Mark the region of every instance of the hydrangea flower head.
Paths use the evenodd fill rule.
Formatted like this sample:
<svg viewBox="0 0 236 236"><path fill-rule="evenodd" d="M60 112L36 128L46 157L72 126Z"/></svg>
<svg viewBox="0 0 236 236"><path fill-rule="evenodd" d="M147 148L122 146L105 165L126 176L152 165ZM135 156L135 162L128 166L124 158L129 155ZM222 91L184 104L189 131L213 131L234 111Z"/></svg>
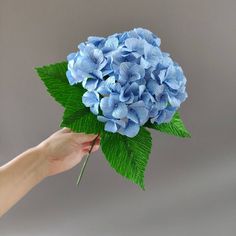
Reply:
<svg viewBox="0 0 236 236"><path fill-rule="evenodd" d="M68 69L66 74L70 85L81 83L83 87L87 90L82 97L82 101L86 107L89 107L92 113L96 115L98 120L105 123L105 130L109 132L116 132L129 137L133 137L137 135L141 126L148 122L160 124L170 122L174 114L181 104L187 98L186 87L186 79L182 69L176 62L172 60L169 54L161 51L160 46L161 41L158 37L147 29L138 28L122 33L117 33L107 37L88 37L87 41L78 46L78 51L67 56L68 64Z"/></svg>

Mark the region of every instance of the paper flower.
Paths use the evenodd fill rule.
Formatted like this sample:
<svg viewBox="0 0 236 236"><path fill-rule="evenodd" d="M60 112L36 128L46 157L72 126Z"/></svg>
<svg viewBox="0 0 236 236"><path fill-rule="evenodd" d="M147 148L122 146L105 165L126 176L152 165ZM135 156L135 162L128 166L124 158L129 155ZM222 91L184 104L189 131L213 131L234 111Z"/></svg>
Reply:
<svg viewBox="0 0 236 236"><path fill-rule="evenodd" d="M187 96L185 89L186 79L180 66L172 60L168 54L161 51L160 46L160 39L152 33L145 29L139 28L120 34L116 34L106 37L108 38L89 37L87 41L79 45L79 51L68 56L68 68L67 75L69 83L72 85L79 83L88 91L83 96L82 100L85 106L90 108L91 112L97 115L98 120L105 123L105 130L109 132L117 132L132 138L138 134L140 127L148 121L159 124L169 122L180 105L185 100ZM98 111L100 106L101 112Z"/></svg>
<svg viewBox="0 0 236 236"><path fill-rule="evenodd" d="M157 36L147 29L137 28L123 33L117 33L107 37L88 37L87 41L79 44L78 51L68 55L67 62L60 63L36 69L52 96L65 107L65 110L61 127L68 127L77 132L99 133L101 137L101 146L107 160L116 171L144 188L144 173L151 147L151 137L147 127L182 137L189 137L190 135L184 126L177 111L183 101L187 98L186 87L186 79L182 69L167 53L162 51L160 47L161 41Z"/></svg>

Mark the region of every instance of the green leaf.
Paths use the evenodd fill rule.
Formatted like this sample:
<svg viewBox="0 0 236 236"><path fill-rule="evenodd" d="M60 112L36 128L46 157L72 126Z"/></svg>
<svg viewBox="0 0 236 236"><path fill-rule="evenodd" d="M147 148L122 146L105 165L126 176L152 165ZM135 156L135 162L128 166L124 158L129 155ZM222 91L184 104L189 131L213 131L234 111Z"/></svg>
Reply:
<svg viewBox="0 0 236 236"><path fill-rule="evenodd" d="M63 117L60 127L67 127L74 131L75 132L80 132L97 134L101 134L104 130L104 123L98 121L95 115L91 112L89 108L85 107L83 103L82 102L82 95L79 93L73 92L70 96L67 101L66 106Z"/></svg>
<svg viewBox="0 0 236 236"><path fill-rule="evenodd" d="M78 92L78 93L82 94L84 91L81 85L79 84L71 86L68 81L66 76L67 66L67 62L61 62L54 64L48 65L41 67L36 67L35 69L37 73L47 88L47 90L53 98L63 106L65 106L67 102L68 97L74 92Z"/></svg>
<svg viewBox="0 0 236 236"><path fill-rule="evenodd" d="M144 190L144 175L146 166L148 162L150 151L151 153L152 139L150 134L151 133L141 126L140 132L135 137L131 138L122 135L117 133L104 132L101 137L101 147L104 154L111 167L115 169L116 172L127 178L133 182L137 184Z"/></svg>
<svg viewBox="0 0 236 236"><path fill-rule="evenodd" d="M176 112L173 117L171 121L168 123L164 123L159 125L157 124L153 124L149 122L145 124L146 127L158 130L159 131L167 133L175 136L182 137L191 137L191 135L184 125L184 124L180 117L179 112Z"/></svg>

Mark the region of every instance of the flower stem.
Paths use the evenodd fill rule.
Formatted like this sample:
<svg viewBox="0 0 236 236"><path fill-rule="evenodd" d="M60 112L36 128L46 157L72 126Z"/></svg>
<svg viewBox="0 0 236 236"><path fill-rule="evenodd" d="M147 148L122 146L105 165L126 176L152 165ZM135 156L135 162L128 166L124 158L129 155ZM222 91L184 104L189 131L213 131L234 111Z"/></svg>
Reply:
<svg viewBox="0 0 236 236"><path fill-rule="evenodd" d="M99 136L98 134L95 139L93 141L90 149L88 153L85 158L85 160L82 167L79 175L77 181L76 186L77 184L77 188L78 187L81 181L84 171L90 156L92 150L95 144L97 139Z"/></svg>

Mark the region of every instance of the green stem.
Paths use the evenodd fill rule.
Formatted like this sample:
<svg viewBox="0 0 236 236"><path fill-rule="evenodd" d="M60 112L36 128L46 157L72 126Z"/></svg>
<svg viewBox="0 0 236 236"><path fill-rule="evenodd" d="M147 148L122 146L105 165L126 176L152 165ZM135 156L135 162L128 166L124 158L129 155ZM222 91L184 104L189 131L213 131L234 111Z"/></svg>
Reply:
<svg viewBox="0 0 236 236"><path fill-rule="evenodd" d="M84 171L90 156L92 150L95 144L97 139L99 136L98 134L95 139L93 141L90 149L86 157L81 170L77 180L77 187L78 187L81 181Z"/></svg>

